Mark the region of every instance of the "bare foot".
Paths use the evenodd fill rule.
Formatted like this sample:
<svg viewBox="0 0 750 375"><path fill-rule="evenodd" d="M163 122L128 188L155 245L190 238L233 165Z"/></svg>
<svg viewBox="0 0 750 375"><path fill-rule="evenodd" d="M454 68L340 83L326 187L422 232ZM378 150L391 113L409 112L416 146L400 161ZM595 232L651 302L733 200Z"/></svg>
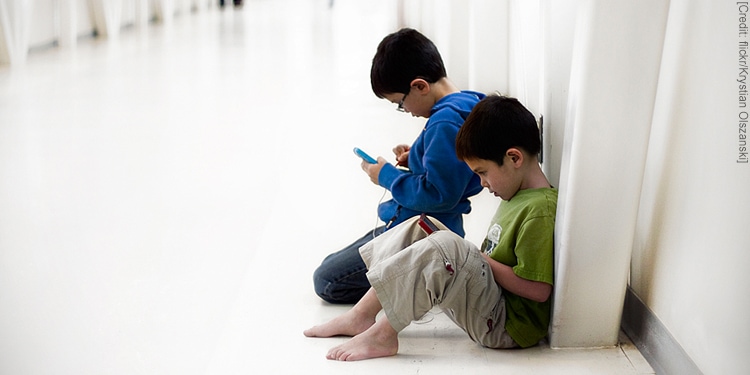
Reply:
<svg viewBox="0 0 750 375"><path fill-rule="evenodd" d="M358 314L353 308L345 313L323 324L315 326L304 331L304 335L308 337L319 337L348 336L355 336L365 331L375 323L375 318L364 314Z"/></svg>
<svg viewBox="0 0 750 375"><path fill-rule="evenodd" d="M347 342L331 349L325 358L332 360L347 361L355 361L396 355L398 351L398 333L392 327L387 319L382 319L363 332L355 336Z"/></svg>

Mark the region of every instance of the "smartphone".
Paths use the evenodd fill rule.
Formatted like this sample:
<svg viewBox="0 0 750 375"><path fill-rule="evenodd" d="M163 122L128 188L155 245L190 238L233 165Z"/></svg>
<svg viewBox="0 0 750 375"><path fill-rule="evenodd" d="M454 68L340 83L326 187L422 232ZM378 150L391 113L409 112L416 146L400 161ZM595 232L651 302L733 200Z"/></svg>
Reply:
<svg viewBox="0 0 750 375"><path fill-rule="evenodd" d="M377 160L372 157L360 149L356 147L353 150L355 154L367 162L371 164L377 164Z"/></svg>
<svg viewBox="0 0 750 375"><path fill-rule="evenodd" d="M422 213L419 218L418 223L423 230L424 230L427 235L429 235L434 232L439 230L439 228L428 218L426 214Z"/></svg>

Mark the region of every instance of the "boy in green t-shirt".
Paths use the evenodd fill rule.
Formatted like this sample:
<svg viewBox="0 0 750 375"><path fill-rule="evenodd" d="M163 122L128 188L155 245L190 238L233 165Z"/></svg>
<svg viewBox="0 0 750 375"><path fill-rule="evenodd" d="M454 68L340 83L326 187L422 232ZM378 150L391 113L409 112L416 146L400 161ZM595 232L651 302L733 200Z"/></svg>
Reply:
<svg viewBox="0 0 750 375"><path fill-rule="evenodd" d="M528 347L536 344L546 335L550 318L550 298L553 280L553 238L557 191L551 187L539 165L537 155L541 149L539 133L534 116L515 99L491 95L477 104L459 132L456 141L456 154L480 177L482 185L503 200L494 217L480 251L476 246L447 230L440 230L426 236L414 218L399 225L359 249L369 269L367 276L372 286L365 296L349 311L327 323L307 329L304 334L309 337L354 336L351 340L330 350L327 359L350 361L394 355L398 352L398 333L437 305L477 343L492 348ZM377 315L382 308L386 316L376 321ZM438 221L438 228L445 229Z"/></svg>

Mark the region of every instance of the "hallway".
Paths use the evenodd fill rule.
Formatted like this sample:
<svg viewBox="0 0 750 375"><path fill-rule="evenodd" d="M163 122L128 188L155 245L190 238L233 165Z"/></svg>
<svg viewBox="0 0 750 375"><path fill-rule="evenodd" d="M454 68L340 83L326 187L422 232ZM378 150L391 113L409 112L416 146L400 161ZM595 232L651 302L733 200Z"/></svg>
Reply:
<svg viewBox="0 0 750 375"><path fill-rule="evenodd" d="M375 97L369 86L370 61L380 38L396 29L393 1L338 1L329 9L327 0L246 0L242 10L212 8L206 12L180 15L169 24L126 29L114 40L82 39L74 49L55 47L33 50L24 66L0 66L0 373L7 374L350 374L415 373L528 374L649 374L654 372L625 336L620 347L594 350L553 350L544 345L526 350L499 351L479 347L444 316L436 312L403 332L398 356L356 363L337 363L324 359L327 349L345 340L304 338L302 330L339 314L349 308L322 303L312 292L311 273L323 257L347 244L377 223L375 208L384 191L370 183L350 149L355 146L392 160L391 148L398 143L411 143L425 121L397 112L393 104ZM498 202L484 192L474 200L474 210L467 220L467 239L480 242L482 224L489 220Z"/></svg>

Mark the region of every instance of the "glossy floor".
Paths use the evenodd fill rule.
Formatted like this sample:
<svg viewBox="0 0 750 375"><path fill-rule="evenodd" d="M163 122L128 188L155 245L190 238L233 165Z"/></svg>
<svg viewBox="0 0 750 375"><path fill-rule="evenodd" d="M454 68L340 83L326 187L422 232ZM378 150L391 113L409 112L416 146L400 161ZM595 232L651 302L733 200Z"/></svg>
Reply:
<svg viewBox="0 0 750 375"><path fill-rule="evenodd" d="M338 363L324 359L327 349L345 338L315 339L303 337L302 330L343 312L347 307L323 304L311 291L311 273L320 260L375 225L375 207L385 192L368 181L351 150L355 146L389 158L392 145L412 142L424 121L397 112L394 105L374 97L369 86L369 64L379 39L395 29L393 1L337 1L332 9L326 0L248 0L242 10L225 9L177 16L171 24L126 29L114 40L82 39L76 48L52 48L33 51L25 65L0 70L0 374L147 374L370 373L645 374L654 372L624 336L620 347L594 350L553 350L544 345L526 350L490 350L477 346L438 312L402 331L398 356L355 363ZM498 202L484 193L475 199L475 211L467 218L468 238L480 242L483 228Z"/></svg>

